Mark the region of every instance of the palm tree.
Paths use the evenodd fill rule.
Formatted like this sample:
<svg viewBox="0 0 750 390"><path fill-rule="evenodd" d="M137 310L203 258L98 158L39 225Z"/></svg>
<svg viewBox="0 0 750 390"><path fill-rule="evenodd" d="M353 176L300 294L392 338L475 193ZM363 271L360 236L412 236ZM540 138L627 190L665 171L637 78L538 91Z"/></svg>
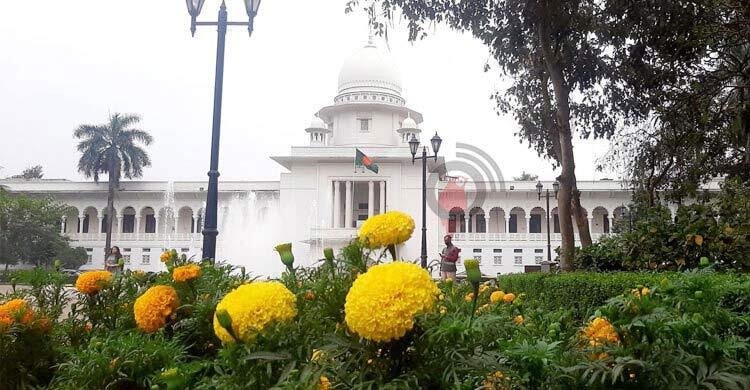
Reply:
<svg viewBox="0 0 750 390"><path fill-rule="evenodd" d="M108 190L105 253L109 252L111 244L114 209L113 201L121 176L129 179L142 177L143 168L150 166L151 162L147 152L138 144L150 145L154 138L147 132L134 127L141 119L138 115L114 113L110 115L108 123L97 125L81 125L74 132L74 137L81 140L78 144L77 149L81 154L78 164L78 171L98 183L100 174L106 174L108 178Z"/></svg>

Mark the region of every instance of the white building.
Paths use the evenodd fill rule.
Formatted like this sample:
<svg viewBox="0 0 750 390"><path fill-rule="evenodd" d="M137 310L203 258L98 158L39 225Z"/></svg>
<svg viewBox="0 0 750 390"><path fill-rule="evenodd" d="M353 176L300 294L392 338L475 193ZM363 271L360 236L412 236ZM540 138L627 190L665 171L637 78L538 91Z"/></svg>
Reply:
<svg viewBox="0 0 750 390"><path fill-rule="evenodd" d="M369 216L388 210L401 210L413 216L417 225L414 236L398 250L403 259L416 260L420 255L421 213L421 161L413 165L408 140L414 135L428 145L432 134L421 129L422 115L406 105L398 71L386 54L370 42L346 60L339 74L338 91L332 105L321 108L304 131L309 141L307 146L293 146L288 155L271 157L288 171L276 182L219 182L219 228L218 257L262 274L274 274L281 270L278 258L272 250L273 244L291 241L299 264L312 265L321 257L323 247L340 248L356 235L357 226ZM443 235L454 233L454 243L462 248L462 258L476 257L481 259L484 274L519 272L546 259L546 216L544 198L538 199L535 182L453 180L445 174L454 169L441 158L429 161L428 195L432 201L427 214L428 256L433 261L441 249ZM199 256L202 238L200 234L207 182L173 182L123 181L115 201L113 244L121 248L130 268L157 270L162 267L157 255L165 248L173 248L192 256ZM86 247L91 258L84 268L102 268L107 191L107 183L77 182L62 180L2 180L0 184L11 192L49 195L71 206L71 212L60 222L61 233L70 237L73 245ZM580 181L578 186L594 240L608 232L631 194L617 181ZM379 167L379 173L354 171L355 148L373 158ZM560 237L556 222L551 234L553 251L559 244ZM556 208L552 210L551 221L556 221ZM545 182L543 187L552 189L552 183Z"/></svg>

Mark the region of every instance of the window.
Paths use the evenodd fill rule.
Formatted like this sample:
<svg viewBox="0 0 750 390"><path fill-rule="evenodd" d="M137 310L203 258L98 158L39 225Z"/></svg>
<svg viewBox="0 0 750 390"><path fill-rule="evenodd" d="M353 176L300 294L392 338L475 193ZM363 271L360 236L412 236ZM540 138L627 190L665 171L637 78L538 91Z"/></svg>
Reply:
<svg viewBox="0 0 750 390"><path fill-rule="evenodd" d="M555 233L560 233L559 216L558 214L554 214L553 216L554 232Z"/></svg>
<svg viewBox="0 0 750 390"><path fill-rule="evenodd" d="M473 251L473 253L482 253L482 249L480 248L474 248Z"/></svg>
<svg viewBox="0 0 750 390"><path fill-rule="evenodd" d="M149 248L142 248L142 252L149 252L152 250Z"/></svg>
<svg viewBox="0 0 750 390"><path fill-rule="evenodd" d="M189 252L189 248L181 248L181 252L185 253L188 252Z"/></svg>
<svg viewBox="0 0 750 390"><path fill-rule="evenodd" d="M88 254L87 257L87 264L92 264L93 260L93 258L91 254Z"/></svg>
<svg viewBox="0 0 750 390"><path fill-rule="evenodd" d="M474 258L476 260L480 263L478 264L481 264L482 256L480 255L475 255Z"/></svg>
<svg viewBox="0 0 750 390"><path fill-rule="evenodd" d="M509 223L509 233L518 233L518 218L517 214L510 214Z"/></svg>
<svg viewBox="0 0 750 390"><path fill-rule="evenodd" d="M87 215L85 215L83 220L82 223L81 232L84 233L89 233L89 216Z"/></svg>
<svg viewBox="0 0 750 390"><path fill-rule="evenodd" d="M123 257L125 265L126 264L130 264L131 259L131 255L127 254L129 255L124 255Z"/></svg>
<svg viewBox="0 0 750 390"><path fill-rule="evenodd" d="M358 209L361 210L367 210L368 208L368 204L366 203L358 203Z"/></svg>
<svg viewBox="0 0 750 390"><path fill-rule="evenodd" d="M514 248L514 253L523 253L523 249L516 248L515 250Z"/></svg>
<svg viewBox="0 0 750 390"><path fill-rule="evenodd" d="M126 214L124 215L123 216L123 233L134 233L135 221L135 215L130 214Z"/></svg>
<svg viewBox="0 0 750 390"><path fill-rule="evenodd" d="M156 222L155 218L153 214L148 214L147 216L146 214L145 229L145 233L155 233L156 231Z"/></svg>
<svg viewBox="0 0 750 390"><path fill-rule="evenodd" d="M544 250L540 248L536 248L538 249L534 249L534 253L543 253Z"/></svg>
<svg viewBox="0 0 750 390"><path fill-rule="evenodd" d="M150 264L150 255L148 255L144 254L143 256L142 254L142 259L141 264L147 265L145 264Z"/></svg>
<svg viewBox="0 0 750 390"><path fill-rule="evenodd" d="M494 248L493 251L493 253L502 253L502 249L500 248Z"/></svg>
<svg viewBox="0 0 750 390"><path fill-rule="evenodd" d="M107 215L103 215L101 220L102 222L100 232L106 233L107 231L107 223L108 217Z"/></svg>
<svg viewBox="0 0 750 390"><path fill-rule="evenodd" d="M496 265L501 265L502 263L502 256L495 255L493 258L493 264Z"/></svg>
<svg viewBox="0 0 750 390"><path fill-rule="evenodd" d="M361 133L362 132L369 132L370 128L370 119L362 118L363 119L358 119L360 126L359 125Z"/></svg>
<svg viewBox="0 0 750 390"><path fill-rule="evenodd" d="M531 214L531 216L529 222L530 223L529 230L530 233L541 233L541 215L539 214Z"/></svg>
<svg viewBox="0 0 750 390"><path fill-rule="evenodd" d="M535 264L541 264L541 263L543 260L543 256L535 256Z"/></svg>
<svg viewBox="0 0 750 390"><path fill-rule="evenodd" d="M606 233L610 233L609 219L607 215L604 215L603 218L603 232Z"/></svg>
<svg viewBox="0 0 750 390"><path fill-rule="evenodd" d="M521 256L515 256L514 259L514 264L517 265L522 265L523 261L523 257Z"/></svg>

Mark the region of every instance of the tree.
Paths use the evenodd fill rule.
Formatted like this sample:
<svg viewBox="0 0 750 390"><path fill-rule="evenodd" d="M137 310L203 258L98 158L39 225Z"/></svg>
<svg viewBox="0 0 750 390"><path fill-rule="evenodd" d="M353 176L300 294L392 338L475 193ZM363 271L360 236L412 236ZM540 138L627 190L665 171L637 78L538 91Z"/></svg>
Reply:
<svg viewBox="0 0 750 390"><path fill-rule="evenodd" d="M636 97L652 118L648 125L623 129L615 139L611 164L620 165L635 189L646 193L650 205L656 204L662 196L675 202L689 196L695 196L702 183L715 177L738 178L744 181L750 180L750 34L750 8L747 3L735 0L677 2L625 1L611 0L605 10L614 33L604 39L614 48L613 57L623 75L622 81L638 93Z"/></svg>
<svg viewBox="0 0 750 390"><path fill-rule="evenodd" d="M521 175L519 176L513 177L513 180L518 181L534 181L538 180L538 175L533 174L522 171Z"/></svg>
<svg viewBox="0 0 750 390"><path fill-rule="evenodd" d="M577 188L572 138L576 132L583 137L611 137L617 127L641 118L645 114L639 106L630 104L629 95L617 78L619 74L612 66L608 52L612 49L601 42L597 36L608 34L607 23L601 19L601 1L515 0L474 1L436 0L362 0L375 31L387 34L387 24L379 20L393 21L397 13L407 20L410 40L423 38L428 25L443 23L458 31L470 33L486 45L503 74L511 77L513 84L505 93L495 93L499 111L513 113L521 127L518 136L527 141L540 154L560 166L558 205L562 240L561 268L571 270L574 241L572 219L574 215L583 247L592 244L586 217L580 203L580 193ZM360 4L360 0L350 0L347 5L348 12Z"/></svg>
<svg viewBox="0 0 750 390"><path fill-rule="evenodd" d="M8 266L20 262L25 262L39 266L48 266L53 259L58 256L64 256L68 259L75 258L76 254L71 254L67 239L59 234L60 228L60 221L68 207L54 202L51 198L9 194L0 188L0 262L4 263L7 271Z"/></svg>
<svg viewBox="0 0 750 390"><path fill-rule="evenodd" d="M40 165L35 165L37 166L30 167L24 170L22 173L23 174L11 176L12 179L23 179L27 180L38 179L43 179L43 167Z"/></svg>
<svg viewBox="0 0 750 390"><path fill-rule="evenodd" d="M145 131L134 127L140 120L139 116L131 114L122 114L117 113L110 115L108 123L97 125L81 125L74 132L74 136L81 140L76 148L81 154L78 164L78 170L88 178L92 178L98 184L100 174L106 174L108 178L108 189L105 252L108 253L111 246L112 227L114 212L114 200L115 194L119 187L120 178L124 176L129 179L142 177L143 169L151 164L150 158L145 150L138 144L150 145L153 140L152 136Z"/></svg>

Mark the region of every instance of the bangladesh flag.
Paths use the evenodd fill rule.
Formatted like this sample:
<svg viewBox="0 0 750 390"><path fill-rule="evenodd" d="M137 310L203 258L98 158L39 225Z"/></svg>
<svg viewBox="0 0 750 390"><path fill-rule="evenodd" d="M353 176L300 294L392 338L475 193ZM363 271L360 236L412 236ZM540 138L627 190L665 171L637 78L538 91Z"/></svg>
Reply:
<svg viewBox="0 0 750 390"><path fill-rule="evenodd" d="M372 159L366 155L360 150L356 148L355 167L355 173L359 167L364 173L364 168L368 169L374 173L378 173L378 165L374 163Z"/></svg>

